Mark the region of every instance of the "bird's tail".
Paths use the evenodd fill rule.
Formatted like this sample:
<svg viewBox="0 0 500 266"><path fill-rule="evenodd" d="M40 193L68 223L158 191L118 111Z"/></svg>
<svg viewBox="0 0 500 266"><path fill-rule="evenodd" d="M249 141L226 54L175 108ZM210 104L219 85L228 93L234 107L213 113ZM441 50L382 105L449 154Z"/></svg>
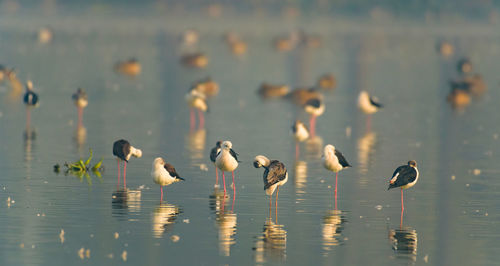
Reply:
<svg viewBox="0 0 500 266"><path fill-rule="evenodd" d="M181 177L177 176L175 180L176 182L185 181L185 179Z"/></svg>

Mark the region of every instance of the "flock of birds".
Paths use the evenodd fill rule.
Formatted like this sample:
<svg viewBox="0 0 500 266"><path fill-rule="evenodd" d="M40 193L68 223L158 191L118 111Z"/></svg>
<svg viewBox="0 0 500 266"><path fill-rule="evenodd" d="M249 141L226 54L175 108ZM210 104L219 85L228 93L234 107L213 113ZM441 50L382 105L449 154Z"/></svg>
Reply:
<svg viewBox="0 0 500 266"><path fill-rule="evenodd" d="M336 78L331 74L325 74L319 78L315 87L290 90L289 86L264 83L260 86L257 92L262 98L282 98L287 99L301 108L305 113L309 114L309 126L297 119L293 124L292 132L296 142L296 158L299 153L299 143L315 136L316 118L325 112L325 104L323 95L318 88L329 90L336 88ZM467 105L471 95L477 96L483 93L486 87L480 75L472 73L472 65L469 59L463 59L458 62L458 70L462 75L459 80L450 81L451 91L447 99L454 107ZM198 128L204 128L204 115L209 109L207 99L218 94L219 86L213 79L208 78L197 82L191 87L185 97L186 102L190 109L190 125L191 131L196 125L196 112L198 116ZM263 183L265 192L270 198L269 205L270 211L272 207L272 195L276 192L275 206L277 211L279 188L288 182L288 173L284 164L278 160L270 159L263 155L259 155L254 158L253 164L255 168L264 168ZM238 155L233 149L232 141L226 140L217 142L215 147L211 149L209 157L215 166L216 174L216 187L219 182L218 170L222 171L222 182L225 196L227 192L225 178L225 172L231 172L232 176L233 199L236 193L235 178L234 172L239 164ZM418 182L419 174L416 160L410 160L404 165L397 167L389 181L388 189L401 188L401 219L404 211L403 190L413 186ZM154 182L160 186L161 195L163 201L163 187L184 180L177 172L173 165L166 162L164 158L158 157L153 160L151 174ZM338 174L341 170L351 167L344 155L333 145L327 144L323 150L322 162L324 167L335 174L335 209L337 209L337 188ZM126 174L127 164L131 157L142 157L142 151L134 147L126 140L120 139L113 143L113 154L118 160L118 186L120 182L120 162L124 161L123 172L123 183L126 188ZM371 125L371 116L383 107L376 97L372 96L366 91L360 91L358 98L357 105L362 112L367 115L366 127L369 131ZM33 89L33 83L28 80L23 100L27 108L27 116L26 121L28 129L30 122L30 109L37 106L39 102L39 96ZM114 66L116 72L131 76L137 76L141 71L141 66L137 59L133 58L127 61L119 62ZM192 53L181 56L180 62L185 65L193 67L202 68L208 64L208 57L202 53ZM83 110L88 104L88 98L86 93L83 89L79 88L71 97L78 109L78 125L82 125ZM224 38L235 54L241 54L246 52L247 47L244 41L234 34L229 34ZM313 43L314 38L300 35L276 40L275 45L278 50L287 50L292 43L307 40ZM439 45L438 49L441 54L446 56L453 52L453 47L448 42L444 42ZM15 72L0 65L0 81L7 77L15 76ZM187 31L183 37L183 41L188 43L197 41L197 34L193 31Z"/></svg>

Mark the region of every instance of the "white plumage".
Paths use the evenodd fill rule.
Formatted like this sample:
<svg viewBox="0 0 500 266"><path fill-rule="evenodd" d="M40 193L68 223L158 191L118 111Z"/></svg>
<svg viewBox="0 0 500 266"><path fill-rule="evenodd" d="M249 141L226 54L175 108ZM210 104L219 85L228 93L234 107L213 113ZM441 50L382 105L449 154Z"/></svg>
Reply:
<svg viewBox="0 0 500 266"><path fill-rule="evenodd" d="M232 143L229 141L224 141L221 146L221 150L216 158L216 162L215 163L217 167L223 171L227 171L231 172L235 170L238 166L238 162L236 158L231 153Z"/></svg>
<svg viewBox="0 0 500 266"><path fill-rule="evenodd" d="M371 98L368 92L366 91L361 91L358 97L358 108L366 114L372 114L376 112L377 112L380 107L380 104L376 103L377 104L373 104L376 102L376 98L369 99Z"/></svg>

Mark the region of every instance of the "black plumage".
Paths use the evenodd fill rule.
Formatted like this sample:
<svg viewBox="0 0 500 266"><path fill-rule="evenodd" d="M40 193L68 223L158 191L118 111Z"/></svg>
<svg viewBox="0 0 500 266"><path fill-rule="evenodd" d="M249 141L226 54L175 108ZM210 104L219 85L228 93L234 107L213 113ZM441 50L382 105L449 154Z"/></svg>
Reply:
<svg viewBox="0 0 500 266"><path fill-rule="evenodd" d="M371 104L376 107L378 108L382 108L383 106L379 101L378 103L378 99L374 97L370 96L369 99Z"/></svg>
<svg viewBox="0 0 500 266"><path fill-rule="evenodd" d="M121 139L119 140L114 142L113 147L113 155L116 156L122 160L126 162L128 162L127 158L126 160L128 154L130 153L130 144L127 140Z"/></svg>
<svg viewBox="0 0 500 266"><path fill-rule="evenodd" d="M240 161L239 161L237 157L239 155L232 149L230 149L230 153L233 158L238 162L242 162Z"/></svg>
<svg viewBox="0 0 500 266"><path fill-rule="evenodd" d="M314 98L309 100L305 103L305 106L311 106L315 108L319 108L321 105L321 100L318 98Z"/></svg>
<svg viewBox="0 0 500 266"><path fill-rule="evenodd" d="M30 90L27 90L24 96L23 100L26 105L31 106L36 106L38 103L38 95L34 92Z"/></svg>
<svg viewBox="0 0 500 266"><path fill-rule="evenodd" d="M344 168L352 167L347 161L341 152L337 150L335 150L335 155L338 159L339 162L342 166Z"/></svg>
<svg viewBox="0 0 500 266"><path fill-rule="evenodd" d="M287 175L287 171L285 165L282 163L276 160L272 160L269 166L268 167L264 166L265 170L263 176L264 186L264 190L268 189L268 188L277 183L285 179Z"/></svg>
<svg viewBox="0 0 500 266"><path fill-rule="evenodd" d="M171 176L177 178L175 179L185 180L184 178L180 177L176 171L176 170L173 165L169 164L170 163L166 163L165 162L164 167L170 175Z"/></svg>
<svg viewBox="0 0 500 266"><path fill-rule="evenodd" d="M408 165L399 166L395 171L392 176L393 179L397 174L397 177L395 181L389 184L388 190L392 188L394 188L404 186L415 181L417 177L417 170L413 167L408 164Z"/></svg>
<svg viewBox="0 0 500 266"><path fill-rule="evenodd" d="M217 141L216 145L215 147L211 149L210 155L210 159L214 164L215 162L217 157L221 149L221 143L222 143L221 141Z"/></svg>

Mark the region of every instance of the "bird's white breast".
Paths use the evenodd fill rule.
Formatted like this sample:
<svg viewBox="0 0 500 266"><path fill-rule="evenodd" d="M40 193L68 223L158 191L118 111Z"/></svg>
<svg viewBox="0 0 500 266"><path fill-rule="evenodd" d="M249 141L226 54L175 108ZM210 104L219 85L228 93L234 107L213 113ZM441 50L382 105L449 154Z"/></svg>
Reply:
<svg viewBox="0 0 500 266"><path fill-rule="evenodd" d="M238 167L238 163L235 159L229 152L230 151L226 150L222 149L216 159L216 166L223 171L233 171Z"/></svg>
<svg viewBox="0 0 500 266"><path fill-rule="evenodd" d="M323 159L323 163L325 168L328 170L335 172L338 172L343 169L342 165L340 164L338 159L336 156L332 155L326 154Z"/></svg>
<svg viewBox="0 0 500 266"><path fill-rule="evenodd" d="M158 165L160 166L154 168L151 173L152 178L153 176L153 181L157 184L162 185L160 186L165 186L169 185L175 181L175 177L170 176L170 175L162 165Z"/></svg>

